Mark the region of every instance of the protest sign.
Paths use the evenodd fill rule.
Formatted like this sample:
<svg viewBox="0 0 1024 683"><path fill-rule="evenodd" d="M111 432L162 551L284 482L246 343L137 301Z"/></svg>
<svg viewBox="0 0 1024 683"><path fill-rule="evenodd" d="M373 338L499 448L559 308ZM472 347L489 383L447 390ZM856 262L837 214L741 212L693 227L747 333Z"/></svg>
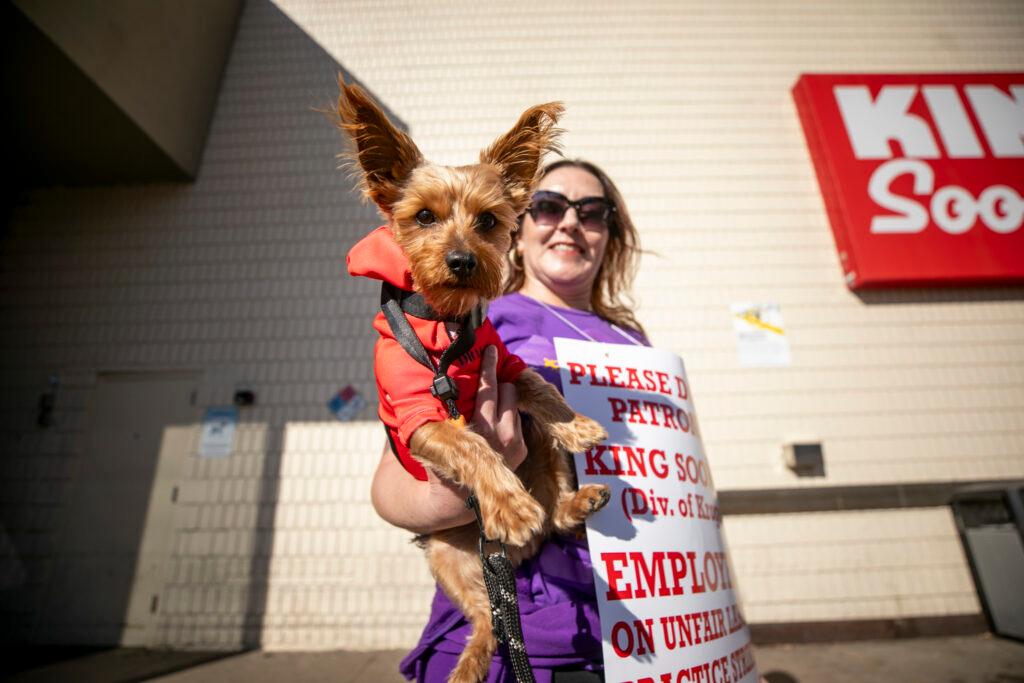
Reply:
<svg viewBox="0 0 1024 683"><path fill-rule="evenodd" d="M609 432L608 440L575 457L579 483L603 483L611 488L611 502L586 523L601 620L606 682L612 683L755 683L758 679L748 629L739 608L721 531L721 519L716 494L695 419L693 404L682 360L674 354L652 348L555 338L555 344L565 397L575 410L600 422Z"/></svg>

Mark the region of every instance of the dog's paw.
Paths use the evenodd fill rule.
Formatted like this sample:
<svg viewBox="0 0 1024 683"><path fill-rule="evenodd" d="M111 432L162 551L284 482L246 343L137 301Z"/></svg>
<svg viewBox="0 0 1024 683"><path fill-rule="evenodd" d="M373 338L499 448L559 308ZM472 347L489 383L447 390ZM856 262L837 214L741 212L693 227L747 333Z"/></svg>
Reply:
<svg viewBox="0 0 1024 683"><path fill-rule="evenodd" d="M610 489L607 485L601 484L588 484L581 487L575 497L586 506L588 516L601 509L609 502L611 496Z"/></svg>
<svg viewBox="0 0 1024 683"><path fill-rule="evenodd" d="M577 528L590 516L608 504L611 496L609 486L602 484L589 484L581 486L577 491L564 494L560 500L553 519L555 528L563 532L567 532Z"/></svg>
<svg viewBox="0 0 1024 683"><path fill-rule="evenodd" d="M571 453L580 453L588 450L608 437L607 432L597 421L577 413L572 422L566 425L559 425L553 429L555 437L561 446Z"/></svg>
<svg viewBox="0 0 1024 683"><path fill-rule="evenodd" d="M540 503L524 491L515 495L508 496L500 500L491 500L488 505L481 501L481 511L485 532L488 538L501 541L509 545L518 547L525 546L528 542L541 533L545 520L545 513Z"/></svg>

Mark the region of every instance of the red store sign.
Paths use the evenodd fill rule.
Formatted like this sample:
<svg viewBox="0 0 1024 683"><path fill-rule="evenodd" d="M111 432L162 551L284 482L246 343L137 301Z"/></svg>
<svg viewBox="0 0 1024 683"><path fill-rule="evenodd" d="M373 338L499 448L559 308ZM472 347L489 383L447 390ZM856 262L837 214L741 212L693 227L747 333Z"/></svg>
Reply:
<svg viewBox="0 0 1024 683"><path fill-rule="evenodd" d="M802 75L794 87L793 94L811 154L848 285L852 289L883 286L940 284L973 284L1024 281L1024 74L883 75Z"/></svg>

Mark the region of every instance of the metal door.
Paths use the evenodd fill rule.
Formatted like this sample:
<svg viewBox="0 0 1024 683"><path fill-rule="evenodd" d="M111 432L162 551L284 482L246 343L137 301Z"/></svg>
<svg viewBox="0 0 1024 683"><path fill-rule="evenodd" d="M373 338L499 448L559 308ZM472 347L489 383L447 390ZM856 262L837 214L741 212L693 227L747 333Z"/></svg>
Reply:
<svg viewBox="0 0 1024 683"><path fill-rule="evenodd" d="M185 459L194 446L199 425L195 405L196 375L180 373L112 373L100 375L91 406L87 438L69 493L64 527L44 621L50 626L49 640L85 644L149 645L152 640L152 628L159 610L173 534L172 518L177 484Z"/></svg>

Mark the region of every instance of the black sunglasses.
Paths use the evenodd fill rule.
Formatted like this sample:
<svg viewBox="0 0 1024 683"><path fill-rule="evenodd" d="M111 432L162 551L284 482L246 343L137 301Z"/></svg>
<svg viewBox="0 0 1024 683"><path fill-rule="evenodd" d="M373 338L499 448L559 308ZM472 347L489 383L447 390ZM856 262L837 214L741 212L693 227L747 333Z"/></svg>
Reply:
<svg viewBox="0 0 1024 683"><path fill-rule="evenodd" d="M570 206L575 210L579 224L585 228L595 230L606 228L608 224L608 220L615 208L603 197L586 197L576 201L571 201L560 193L551 191L542 190L535 193L528 211L536 223L546 225L558 225Z"/></svg>

